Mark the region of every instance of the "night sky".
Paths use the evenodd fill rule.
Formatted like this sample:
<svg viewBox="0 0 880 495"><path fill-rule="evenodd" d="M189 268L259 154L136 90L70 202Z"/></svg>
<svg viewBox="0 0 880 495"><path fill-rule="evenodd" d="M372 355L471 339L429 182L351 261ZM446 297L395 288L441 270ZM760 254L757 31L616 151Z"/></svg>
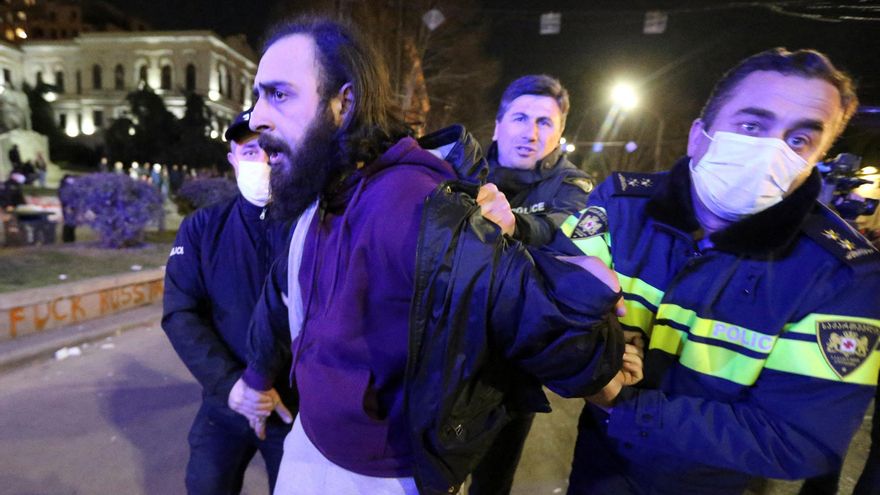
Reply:
<svg viewBox="0 0 880 495"><path fill-rule="evenodd" d="M832 5L851 5L857 8L831 8L831 2L763 2L787 5L788 15L754 5L761 2L727 2L714 0L620 1L607 0L539 2L502 0L458 1L459 9L480 10L481 26L489 32L486 54L501 61L502 74L491 98L498 99L505 84L517 76L529 73L548 73L559 77L573 95L568 134L576 127L595 128L608 109L608 89L613 82L623 77L639 85L645 111L667 118L671 137L681 134L698 113L713 84L723 72L744 57L770 47L815 48L828 54L837 66L850 72L858 82L862 105L880 107L880 2L849 0L837 2ZM217 2L205 0L120 0L111 3L152 23L156 29L211 29L222 35L244 32L255 47L274 14L295 3L266 0L226 3L217 9ZM664 34L648 35L641 33L646 9L668 11L668 25ZM553 11L562 13L562 33L551 36L538 35L540 13ZM860 16L878 20L825 22L800 16L819 12L831 17ZM454 19L457 13L454 7L447 7L447 16ZM822 11L805 6L830 5ZM444 1L437 4L442 11Z"/></svg>

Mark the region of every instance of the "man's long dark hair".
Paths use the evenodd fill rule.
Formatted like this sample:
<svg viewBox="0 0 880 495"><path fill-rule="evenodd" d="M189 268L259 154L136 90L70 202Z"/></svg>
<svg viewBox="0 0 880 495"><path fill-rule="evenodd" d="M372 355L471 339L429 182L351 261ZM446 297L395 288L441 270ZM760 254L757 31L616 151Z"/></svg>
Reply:
<svg viewBox="0 0 880 495"><path fill-rule="evenodd" d="M278 40L296 34L308 35L313 39L316 47L316 57L320 64L318 89L323 107L347 83L351 84L354 97L354 106L340 126L337 137L341 147L341 159L352 165L360 163L369 164L401 138L412 133L397 113L386 64L374 47L352 26L342 21L314 15L305 15L281 22L270 28L263 46L262 54Z"/></svg>

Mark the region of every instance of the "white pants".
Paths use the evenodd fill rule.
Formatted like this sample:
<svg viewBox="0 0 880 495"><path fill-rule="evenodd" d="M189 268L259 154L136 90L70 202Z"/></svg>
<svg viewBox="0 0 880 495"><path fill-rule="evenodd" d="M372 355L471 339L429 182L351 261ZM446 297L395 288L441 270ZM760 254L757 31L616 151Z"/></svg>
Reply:
<svg viewBox="0 0 880 495"><path fill-rule="evenodd" d="M298 415L290 432L285 439L283 455L273 495L323 495L327 494L340 495L419 495L413 478L383 478L366 476L349 471L332 463L314 446L305 433Z"/></svg>

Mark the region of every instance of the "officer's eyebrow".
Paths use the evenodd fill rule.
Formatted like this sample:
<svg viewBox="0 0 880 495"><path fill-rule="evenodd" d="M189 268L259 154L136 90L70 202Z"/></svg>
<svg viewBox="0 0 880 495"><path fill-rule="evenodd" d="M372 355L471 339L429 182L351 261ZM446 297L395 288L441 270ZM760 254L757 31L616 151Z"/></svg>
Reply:
<svg viewBox="0 0 880 495"><path fill-rule="evenodd" d="M776 118L776 114L769 110L763 108L757 107L747 107L739 110L734 114L735 116L744 115L749 115L763 119L767 119L768 120Z"/></svg>

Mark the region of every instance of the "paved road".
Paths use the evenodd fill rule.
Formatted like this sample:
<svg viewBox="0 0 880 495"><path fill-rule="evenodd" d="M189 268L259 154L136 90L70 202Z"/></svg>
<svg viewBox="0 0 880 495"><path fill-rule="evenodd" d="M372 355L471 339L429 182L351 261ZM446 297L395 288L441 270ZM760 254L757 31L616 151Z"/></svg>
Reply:
<svg viewBox="0 0 880 495"><path fill-rule="evenodd" d="M151 326L83 346L81 356L35 363L0 374L0 493L21 495L112 494L185 494L183 480L188 450L185 439L199 402L200 389L176 356L160 328ZM268 487L262 461L254 462L246 476L244 494L266 494Z"/></svg>
<svg viewBox="0 0 880 495"><path fill-rule="evenodd" d="M184 469L188 451L185 438L199 401L199 388L172 350L159 326L150 325L83 346L82 355L60 360L43 360L0 373L0 493L14 495L127 494L183 494ZM565 493L577 419L582 402L551 397L554 413L537 416L513 489L513 495L554 494ZM855 440L844 472L841 494L850 493L868 448L866 423ZM269 490L259 455L246 474L244 494L265 494ZM796 494L798 483L773 483L763 492L768 495Z"/></svg>

